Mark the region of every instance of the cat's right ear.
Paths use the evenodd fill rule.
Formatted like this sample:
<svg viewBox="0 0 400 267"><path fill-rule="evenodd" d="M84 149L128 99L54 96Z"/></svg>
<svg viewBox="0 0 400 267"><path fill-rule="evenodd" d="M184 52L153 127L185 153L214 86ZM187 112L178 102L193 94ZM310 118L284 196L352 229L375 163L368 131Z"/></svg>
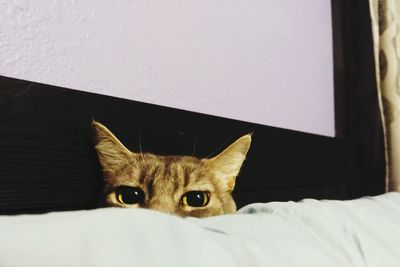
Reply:
<svg viewBox="0 0 400 267"><path fill-rule="evenodd" d="M243 136L237 140L222 152L218 155L208 161L212 164L212 168L216 174L219 179L222 188L229 192L233 191L235 184L235 180L245 159L251 144L251 133Z"/></svg>
<svg viewBox="0 0 400 267"><path fill-rule="evenodd" d="M103 172L107 173L112 174L116 173L129 163L129 159L132 153L118 140L113 133L100 123L93 120L92 123L92 127L94 134L95 149L96 149L100 164L102 165Z"/></svg>

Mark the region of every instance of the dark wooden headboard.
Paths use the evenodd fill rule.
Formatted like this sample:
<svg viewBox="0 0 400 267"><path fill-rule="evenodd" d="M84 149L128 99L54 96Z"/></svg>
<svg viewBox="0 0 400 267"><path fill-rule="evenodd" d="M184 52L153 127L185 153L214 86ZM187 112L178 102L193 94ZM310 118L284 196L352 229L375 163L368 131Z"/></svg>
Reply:
<svg viewBox="0 0 400 267"><path fill-rule="evenodd" d="M95 208L102 183L101 172L91 139L90 123L93 118L107 125L121 140L128 148L138 151L140 137L142 150L160 154L185 154L203 157L219 151L242 134L254 132L252 145L246 161L238 179L234 196L239 207L252 202L263 202L279 200L297 200L308 197L312 198L347 199L352 198L352 163L348 144L345 140L320 136L201 114L111 97L9 78L0 77L0 214Z"/></svg>

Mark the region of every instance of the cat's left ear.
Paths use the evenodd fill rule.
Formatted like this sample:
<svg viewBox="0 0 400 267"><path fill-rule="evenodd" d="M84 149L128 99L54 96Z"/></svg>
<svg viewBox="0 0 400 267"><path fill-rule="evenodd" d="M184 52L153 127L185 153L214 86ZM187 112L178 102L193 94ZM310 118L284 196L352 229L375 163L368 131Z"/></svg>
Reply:
<svg viewBox="0 0 400 267"><path fill-rule="evenodd" d="M92 120L92 128L94 132L95 136L95 148L97 152L98 158L104 172L110 174L116 173L127 164L129 163L129 159L132 153L115 137L113 133L100 123Z"/></svg>
<svg viewBox="0 0 400 267"><path fill-rule="evenodd" d="M241 167L245 159L251 143L251 134L247 134L238 139L222 152L220 154L209 160L212 165L212 169L217 178L220 180L225 190L230 192L234 190L236 176L238 175Z"/></svg>

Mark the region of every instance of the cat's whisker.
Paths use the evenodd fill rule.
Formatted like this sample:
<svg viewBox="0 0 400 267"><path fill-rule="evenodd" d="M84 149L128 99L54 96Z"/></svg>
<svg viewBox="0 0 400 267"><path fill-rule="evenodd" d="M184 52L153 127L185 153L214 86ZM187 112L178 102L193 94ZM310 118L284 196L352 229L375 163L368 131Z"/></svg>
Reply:
<svg viewBox="0 0 400 267"><path fill-rule="evenodd" d="M194 156L195 151L197 143L197 134L195 134L194 137L194 142L192 152L192 154L190 155Z"/></svg>
<svg viewBox="0 0 400 267"><path fill-rule="evenodd" d="M193 172L199 167L202 162L201 159L195 166L192 171Z"/></svg>
<svg viewBox="0 0 400 267"><path fill-rule="evenodd" d="M140 167L138 163L137 164L136 160L134 160L132 161L134 165L135 165L137 169L140 169Z"/></svg>
<svg viewBox="0 0 400 267"><path fill-rule="evenodd" d="M206 159L213 155L220 150L221 150L221 148L225 146L228 142L228 141L232 139L232 134L229 138L224 141L222 145L221 145L216 149L209 154L205 157Z"/></svg>
<svg viewBox="0 0 400 267"><path fill-rule="evenodd" d="M143 166L145 162L145 160L142 152L141 139L141 134L139 131L139 148L140 156L142 160Z"/></svg>
<svg viewBox="0 0 400 267"><path fill-rule="evenodd" d="M221 148L225 146L227 143L232 137L231 135L229 138L224 141L222 145L220 145L217 149L213 151L205 157L204 158L204 159L208 159L210 156L214 154L220 150L221 150ZM196 164L196 165L193 169L194 172L197 168L202 162L201 160L200 162ZM192 155L193 157L193 154Z"/></svg>

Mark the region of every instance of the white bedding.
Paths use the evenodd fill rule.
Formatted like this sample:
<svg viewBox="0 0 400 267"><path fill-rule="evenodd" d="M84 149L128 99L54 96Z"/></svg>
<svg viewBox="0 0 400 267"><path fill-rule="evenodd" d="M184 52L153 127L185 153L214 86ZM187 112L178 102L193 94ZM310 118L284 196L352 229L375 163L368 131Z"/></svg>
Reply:
<svg viewBox="0 0 400 267"><path fill-rule="evenodd" d="M389 193L380 196L349 201L319 201L308 199L301 202L276 202L264 204L252 204L241 209L237 214L220 216L203 219L190 218L184 219L160 213L154 211L111 208L86 211L58 212L41 215L0 216L0 266L41 266L186 266L336 266L400 266L400 193Z"/></svg>

